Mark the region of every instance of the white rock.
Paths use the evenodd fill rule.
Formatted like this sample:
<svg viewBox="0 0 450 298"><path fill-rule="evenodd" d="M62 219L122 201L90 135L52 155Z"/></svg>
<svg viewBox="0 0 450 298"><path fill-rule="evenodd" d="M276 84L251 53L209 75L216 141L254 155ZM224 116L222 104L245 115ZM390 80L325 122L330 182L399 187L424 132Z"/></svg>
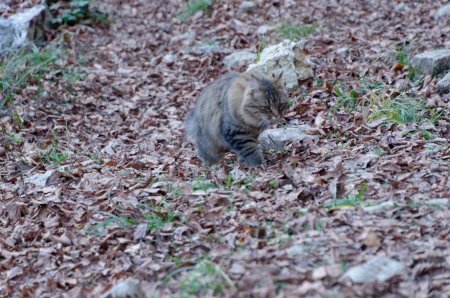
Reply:
<svg viewBox="0 0 450 298"><path fill-rule="evenodd" d="M447 4L438 9L435 16L436 20L442 20L443 18L450 17L450 4Z"/></svg>
<svg viewBox="0 0 450 298"><path fill-rule="evenodd" d="M294 88L298 86L298 80L304 80L314 76L314 66L302 50L302 45L296 43L289 40L284 40L283 42L266 48L262 51L259 62L255 64L250 65L247 70L248 72L253 71L260 72L268 76L277 75L283 70L283 80L287 88Z"/></svg>
<svg viewBox="0 0 450 298"><path fill-rule="evenodd" d="M4 18L0 18L0 55L7 49L15 49L19 48L29 41L32 41L44 38L46 19L46 5L40 4L16 14L6 19Z"/></svg>
<svg viewBox="0 0 450 298"><path fill-rule="evenodd" d="M244 1L240 4L239 9L239 11L244 12L249 12L253 10L257 7L256 3L252 1Z"/></svg>
<svg viewBox="0 0 450 298"><path fill-rule="evenodd" d="M410 9L408 5L406 3L402 2L400 3L399 4L395 6L394 10L397 12L403 13L404 12L408 12Z"/></svg>
<svg viewBox="0 0 450 298"><path fill-rule="evenodd" d="M450 49L441 49L429 51L416 55L411 59L411 63L413 67L417 69L421 73L426 74L430 74L435 76L445 71L450 69Z"/></svg>
<svg viewBox="0 0 450 298"><path fill-rule="evenodd" d="M174 64L175 59L176 61L176 56L172 54L167 54L163 56L162 61L165 64L169 66L173 64Z"/></svg>
<svg viewBox="0 0 450 298"><path fill-rule="evenodd" d="M348 54L349 50L347 47L342 47L336 50L336 54L344 56Z"/></svg>
<svg viewBox="0 0 450 298"><path fill-rule="evenodd" d="M450 39L448 42L447 40L444 44L445 48L450 48Z"/></svg>
<svg viewBox="0 0 450 298"><path fill-rule="evenodd" d="M271 31L273 31L275 28L275 26L266 24L264 25L263 25L259 27L258 28L256 32L259 35L264 35Z"/></svg>
<svg viewBox="0 0 450 298"><path fill-rule="evenodd" d="M222 48L215 44L209 45L211 44L196 44L198 45L194 45L191 49L191 51L196 52L211 54L212 53L218 53L223 52Z"/></svg>
<svg viewBox="0 0 450 298"><path fill-rule="evenodd" d="M141 285L140 281L132 278L128 278L130 279L123 280L118 283L112 288L106 292L101 295L100 298L112 297L113 298L143 298L147 297L143 291Z"/></svg>
<svg viewBox="0 0 450 298"><path fill-rule="evenodd" d="M384 256L376 256L367 262L363 264L355 266L349 269L343 276L350 279L354 282L357 283L372 281L384 282L388 280L392 277L400 273L404 268L404 264L388 257Z"/></svg>
<svg viewBox="0 0 450 298"><path fill-rule="evenodd" d="M36 186L45 187L48 179L55 171L53 170L49 170L44 173L38 173L24 179L24 182L36 185Z"/></svg>
<svg viewBox="0 0 450 298"><path fill-rule="evenodd" d="M450 199L446 198L435 198L437 199L432 199L428 200L425 202L427 205L444 206L449 206L450 208Z"/></svg>
<svg viewBox="0 0 450 298"><path fill-rule="evenodd" d="M259 138L263 150L272 150L279 151L284 148L284 142L290 141L299 142L308 137L311 138L317 137L313 135L308 135L305 131L311 128L307 125L301 125L303 126L289 127L272 129L268 129L262 132Z"/></svg>
<svg viewBox="0 0 450 298"><path fill-rule="evenodd" d="M438 93L442 94L446 94L450 93L450 72L443 77L443 78L437 82L436 86Z"/></svg>
<svg viewBox="0 0 450 298"><path fill-rule="evenodd" d="M245 64L254 62L256 59L256 54L245 51L240 51L231 54L223 58L223 64L227 67L237 66Z"/></svg>

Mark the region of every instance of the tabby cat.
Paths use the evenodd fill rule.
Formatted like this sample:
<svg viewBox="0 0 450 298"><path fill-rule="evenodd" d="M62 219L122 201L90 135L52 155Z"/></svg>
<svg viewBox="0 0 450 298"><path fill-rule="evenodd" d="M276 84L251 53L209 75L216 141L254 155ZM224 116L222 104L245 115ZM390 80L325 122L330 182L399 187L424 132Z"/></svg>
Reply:
<svg viewBox="0 0 450 298"><path fill-rule="evenodd" d="M198 97L195 107L188 115L186 123L188 137L196 144L198 154L201 159L208 164L213 164L219 161L225 152L232 151L238 155L240 161L244 161L247 165L255 167L265 165L265 161L257 139L261 131L267 128L276 118L280 118L288 106L288 98L281 78L282 73L275 78L269 79L259 74L249 73L229 73L222 76L204 88Z"/></svg>

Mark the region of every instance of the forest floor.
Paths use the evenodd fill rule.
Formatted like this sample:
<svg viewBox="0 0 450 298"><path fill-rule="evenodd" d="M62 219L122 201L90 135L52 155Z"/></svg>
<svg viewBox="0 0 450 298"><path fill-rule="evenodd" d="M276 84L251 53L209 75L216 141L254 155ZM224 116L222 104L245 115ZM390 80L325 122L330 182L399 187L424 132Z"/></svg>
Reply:
<svg viewBox="0 0 450 298"><path fill-rule="evenodd" d="M100 0L93 3L109 16L60 28L51 52L40 51L40 55L58 55L10 98L9 112L0 112L0 297L97 297L125 277L139 280L148 297L441 297L450 292L450 157L448 143L450 132L450 96L435 93L436 78L418 76L407 61L416 52L443 47L449 35L448 24L438 24L433 16L445 0L405 1L410 10L395 9L398 1L256 1L258 7L251 13L239 12L240 0L214 1L210 8L181 21L177 16L185 5L180 1ZM248 169L229 153L220 167L208 171L197 158L194 147L184 141L184 118L202 87L227 70L221 63L227 54L244 49L256 53L266 44L275 44L284 38L305 39L307 53L317 66L315 79L305 83L290 96L299 98L285 120L311 126L310 137L299 143L286 144L284 152L266 154L268 169ZM357 281L348 276L351 269L373 259ZM286 25L261 37L255 31L264 24ZM379 264L375 256L387 256Z"/></svg>

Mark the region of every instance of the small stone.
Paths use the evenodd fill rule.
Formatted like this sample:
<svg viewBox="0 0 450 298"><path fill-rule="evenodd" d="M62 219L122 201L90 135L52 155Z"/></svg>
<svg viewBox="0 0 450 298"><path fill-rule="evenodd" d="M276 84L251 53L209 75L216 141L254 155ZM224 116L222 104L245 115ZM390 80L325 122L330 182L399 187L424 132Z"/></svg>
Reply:
<svg viewBox="0 0 450 298"><path fill-rule="evenodd" d="M395 11L400 13L407 12L411 9L409 7L406 3L402 2L397 5L396 5L394 9Z"/></svg>
<svg viewBox="0 0 450 298"><path fill-rule="evenodd" d="M447 17L450 17L450 4L447 4L438 9L435 16L436 20L440 20Z"/></svg>
<svg viewBox="0 0 450 298"><path fill-rule="evenodd" d="M304 132L311 127L304 125L303 126L289 127L273 129L269 129L262 132L259 138L262 148L267 151L270 150L280 151L283 150L285 142L292 141L299 142L309 137L310 138L315 136L309 135Z"/></svg>
<svg viewBox="0 0 450 298"><path fill-rule="evenodd" d="M208 44L199 44L194 46L193 45L192 50L195 52L205 53L207 54L218 53L222 52L222 48L215 44L210 45Z"/></svg>
<svg viewBox="0 0 450 298"><path fill-rule="evenodd" d="M244 64L256 62L256 54L245 51L240 51L231 54L227 56L223 59L223 64L227 67L239 66Z"/></svg>
<svg viewBox="0 0 450 298"><path fill-rule="evenodd" d="M0 157L2 157L6 156L6 149L2 147L0 147Z"/></svg>
<svg viewBox="0 0 450 298"><path fill-rule="evenodd" d="M425 74L430 74L433 76L435 76L449 69L450 69L450 49L441 49L429 51L416 55L411 59L411 63L413 67L417 69L420 73Z"/></svg>
<svg viewBox="0 0 450 298"><path fill-rule="evenodd" d="M388 280L392 277L402 272L404 268L404 264L400 262L385 256L377 256L363 264L355 266L349 269L344 275L344 277L351 279L353 282L358 283L373 281L384 282Z"/></svg>
<svg viewBox="0 0 450 298"><path fill-rule="evenodd" d="M250 12L256 8L258 6L252 1L244 1L240 4L239 9L239 11L242 12Z"/></svg>
<svg viewBox="0 0 450 298"><path fill-rule="evenodd" d="M259 35L264 35L275 29L275 26L271 25L264 24L266 25L263 25L259 27L258 28L256 32Z"/></svg>
<svg viewBox="0 0 450 298"><path fill-rule="evenodd" d="M445 206L450 207L450 199L446 198L434 198L436 199L431 199L426 201L425 204L429 205L440 206Z"/></svg>
<svg viewBox="0 0 450 298"><path fill-rule="evenodd" d="M44 187L47 185L47 182L52 174L56 172L53 170L49 170L44 173L38 173L26 178L25 178L24 182L28 184L33 184L37 186Z"/></svg>
<svg viewBox="0 0 450 298"><path fill-rule="evenodd" d="M167 54L163 56L162 61L165 64L169 66L173 65L176 58L175 55L171 54Z"/></svg>
<svg viewBox="0 0 450 298"><path fill-rule="evenodd" d="M343 56L348 54L349 50L347 47L342 47L336 50L336 54L340 55L344 55Z"/></svg>
<svg viewBox="0 0 450 298"><path fill-rule="evenodd" d="M450 93L450 72L449 72L440 80L438 81L436 85L437 91L440 94L446 94Z"/></svg>
<svg viewBox="0 0 450 298"><path fill-rule="evenodd" d="M369 206L364 206L362 207L365 212L372 213L376 213L381 212L392 209L395 207L395 203L392 201L388 201L381 203L381 204Z"/></svg>

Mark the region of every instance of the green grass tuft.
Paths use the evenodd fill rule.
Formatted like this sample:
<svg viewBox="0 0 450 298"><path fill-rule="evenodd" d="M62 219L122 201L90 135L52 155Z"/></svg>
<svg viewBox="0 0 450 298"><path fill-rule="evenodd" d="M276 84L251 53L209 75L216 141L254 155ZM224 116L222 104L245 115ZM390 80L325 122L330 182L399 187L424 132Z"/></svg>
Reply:
<svg viewBox="0 0 450 298"><path fill-rule="evenodd" d="M185 7L178 13L177 18L182 21L186 20L197 12L200 11L205 11L209 9L213 1L214 0L189 0L189 1Z"/></svg>
<svg viewBox="0 0 450 298"><path fill-rule="evenodd" d="M314 24L310 25L297 25L283 24L277 28L277 30L281 35L283 37L290 40L295 41L301 38L310 34L314 33L317 27L318 26Z"/></svg>

